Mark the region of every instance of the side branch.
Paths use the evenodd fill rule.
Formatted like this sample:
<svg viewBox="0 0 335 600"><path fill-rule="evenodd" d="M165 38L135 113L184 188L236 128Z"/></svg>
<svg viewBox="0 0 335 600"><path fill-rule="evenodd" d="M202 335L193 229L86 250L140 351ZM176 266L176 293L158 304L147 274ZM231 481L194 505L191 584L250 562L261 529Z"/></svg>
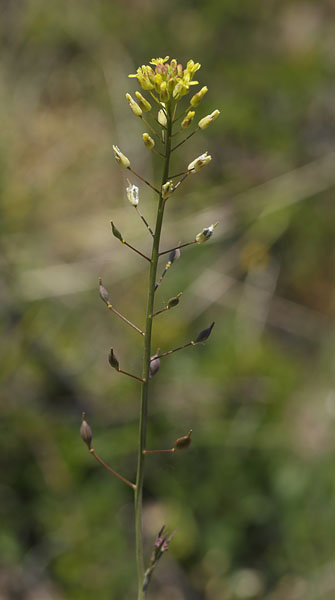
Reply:
<svg viewBox="0 0 335 600"><path fill-rule="evenodd" d="M193 241L179 245L178 246L168 250L163 251L159 253L159 256L161 256L165 254L169 253L175 250L180 249L184 247L186 247L194 244L197 243L196 240L193 240Z"/></svg>
<svg viewBox="0 0 335 600"><path fill-rule="evenodd" d="M128 170L131 172L143 182L147 185L159 195L160 193L160 191L156 188L149 182L142 177L142 176L137 173L130 167L128 167Z"/></svg>
<svg viewBox="0 0 335 600"><path fill-rule="evenodd" d="M109 466L98 456L93 448L90 448L90 452L94 457L104 468L110 472L116 477L125 483L129 486L134 490L136 490L136 485L125 478Z"/></svg>

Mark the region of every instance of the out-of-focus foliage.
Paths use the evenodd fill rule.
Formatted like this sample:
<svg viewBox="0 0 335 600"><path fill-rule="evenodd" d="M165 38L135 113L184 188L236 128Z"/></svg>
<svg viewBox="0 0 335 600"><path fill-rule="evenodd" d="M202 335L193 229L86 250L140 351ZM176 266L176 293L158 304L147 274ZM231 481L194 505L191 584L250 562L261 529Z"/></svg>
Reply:
<svg viewBox="0 0 335 600"><path fill-rule="evenodd" d="M167 247L190 238L217 219L220 223L208 245L186 248L159 288L157 309L182 290L180 306L157 317L154 342L163 351L186 342L216 319L216 324L208 343L164 359L153 381L150 414L149 447L171 447L175 439L193 428L192 448L175 456L150 456L146 477L144 522L148 550L163 523L178 530L156 573L150 597L160 600L329 600L334 597L334 437L335 399L330 390L330 369L334 345L330 302L333 241L334 163L334 68L332 2L216 0L199 1L19 0L0 2L1 61L0 85L1 375L0 600L116 600L131 599L135 573L132 492L93 462L79 436L81 411L86 409L97 453L129 479L135 474L139 392L137 383L117 374L107 363L108 348L114 347L122 368L138 374L141 369L141 337L110 313L98 298L97 280L101 275L116 307L141 327L146 299L146 263L112 238L109 222L112 217L128 241L148 251L151 240L125 196L125 176L113 161L112 144L118 144L141 173L155 181L159 159L143 148L141 123L130 112L123 94L136 88L126 75L155 56L176 56L184 65L190 57L202 64L198 81L210 89L196 113L200 118L218 108L222 115L209 129L196 135L174 158L177 172L207 149L214 158L209 168L186 181L182 191L169 200L163 238ZM155 197L141 185L141 210L150 222L155 211Z"/></svg>

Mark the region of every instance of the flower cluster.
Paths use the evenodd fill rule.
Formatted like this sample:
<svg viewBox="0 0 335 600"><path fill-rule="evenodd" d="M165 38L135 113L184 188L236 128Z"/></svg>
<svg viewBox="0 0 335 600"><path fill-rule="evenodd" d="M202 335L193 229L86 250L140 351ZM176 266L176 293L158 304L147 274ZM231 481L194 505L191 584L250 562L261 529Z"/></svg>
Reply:
<svg viewBox="0 0 335 600"><path fill-rule="evenodd" d="M149 91L155 90L159 95L161 102L168 102L171 96L177 100L189 92L190 86L198 84L198 82L193 80L194 74L200 69L201 65L191 60L188 61L185 70L181 64L178 64L176 59L172 59L168 64L169 55L164 58L151 59L150 65L143 65L137 69L136 74L130 74L129 77L136 77L142 89Z"/></svg>

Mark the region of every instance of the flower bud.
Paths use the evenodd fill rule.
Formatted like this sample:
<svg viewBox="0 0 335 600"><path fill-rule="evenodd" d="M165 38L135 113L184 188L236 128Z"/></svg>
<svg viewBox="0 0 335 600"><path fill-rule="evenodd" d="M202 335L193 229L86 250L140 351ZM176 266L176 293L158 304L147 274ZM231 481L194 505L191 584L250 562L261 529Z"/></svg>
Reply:
<svg viewBox="0 0 335 600"><path fill-rule="evenodd" d="M174 186L172 180L168 180L162 187L162 198L165 199L166 199L172 194L174 190Z"/></svg>
<svg viewBox="0 0 335 600"><path fill-rule="evenodd" d="M187 169L193 173L197 172L212 160L212 157L208 154L207 150L206 152L198 157L194 160L188 165Z"/></svg>
<svg viewBox="0 0 335 600"><path fill-rule="evenodd" d="M130 166L130 162L128 158L124 155L116 145L113 145L114 156L117 162L124 168L129 168Z"/></svg>
<svg viewBox="0 0 335 600"><path fill-rule="evenodd" d="M118 229L115 226L113 222L114 221L111 221L112 231L113 235L123 243L124 241L122 236Z"/></svg>
<svg viewBox="0 0 335 600"><path fill-rule="evenodd" d="M170 95L169 91L167 87L167 83L168 82L164 81L160 84L160 100L165 103L166 102L168 102Z"/></svg>
<svg viewBox="0 0 335 600"><path fill-rule="evenodd" d="M111 305L110 302L108 291L106 289L102 284L102 280L103 279L99 278L99 293L101 298L106 305L109 306Z"/></svg>
<svg viewBox="0 0 335 600"><path fill-rule="evenodd" d="M108 358L109 363L112 367L118 371L119 371L119 362L112 348L111 349Z"/></svg>
<svg viewBox="0 0 335 600"><path fill-rule="evenodd" d="M92 432L91 428L88 424L86 420L86 414L84 411L82 414L82 421L80 429L80 433L81 437L88 447L91 450Z"/></svg>
<svg viewBox="0 0 335 600"><path fill-rule="evenodd" d="M129 93L126 94L126 100L127 98L130 107L132 111L135 116L140 117L142 116L142 110L138 104L137 104Z"/></svg>
<svg viewBox="0 0 335 600"><path fill-rule="evenodd" d="M152 149L155 145L155 143L152 137L147 133L143 133L142 136L144 143L145 147L149 149Z"/></svg>
<svg viewBox="0 0 335 600"><path fill-rule="evenodd" d="M208 115L200 120L198 124L198 127L203 130L204 129L205 129L219 116L220 112L219 110L215 110L209 115Z"/></svg>
<svg viewBox="0 0 335 600"><path fill-rule="evenodd" d="M139 201L139 188L128 180L129 185L126 189L127 197L131 205L135 207L138 205Z"/></svg>
<svg viewBox="0 0 335 600"><path fill-rule="evenodd" d="M167 125L167 118L165 113L161 108L158 113L158 120L159 124L163 127L166 127Z"/></svg>
<svg viewBox="0 0 335 600"><path fill-rule="evenodd" d="M168 262L172 264L174 262L180 258L181 252L179 248L176 248L170 252L169 256L169 260Z"/></svg>
<svg viewBox="0 0 335 600"><path fill-rule="evenodd" d="M216 224L213 224L207 228L204 228L201 232L197 234L195 239L197 243L203 243L205 242L212 236L214 229L218 224L218 222L214 223Z"/></svg>
<svg viewBox="0 0 335 600"><path fill-rule="evenodd" d="M186 116L183 120L181 124L181 128L184 129L188 128L192 121L195 115L195 111L189 111Z"/></svg>
<svg viewBox="0 0 335 600"><path fill-rule="evenodd" d="M151 356L149 371L149 378L151 379L158 371L160 367L160 359L156 357L156 355L155 354L152 358Z"/></svg>
<svg viewBox="0 0 335 600"><path fill-rule="evenodd" d="M170 309L178 305L180 300L180 298L182 294L182 292L176 295L178 296L173 297L168 301L167 308Z"/></svg>
<svg viewBox="0 0 335 600"><path fill-rule="evenodd" d="M190 102L191 106L196 107L199 105L202 99L207 92L208 90L207 86L205 86L191 98Z"/></svg>
<svg viewBox="0 0 335 600"><path fill-rule="evenodd" d="M206 341L210 335L215 323L216 322L213 322L210 327L200 332L200 333L194 342L195 344Z"/></svg>
<svg viewBox="0 0 335 600"><path fill-rule="evenodd" d="M185 448L189 447L192 441L191 439L192 429L190 429L187 435L181 437L176 440L173 447L175 451L180 450L187 449Z"/></svg>
<svg viewBox="0 0 335 600"><path fill-rule="evenodd" d="M138 103L143 112L149 112L152 108L151 104L146 100L139 91L136 91L135 94L138 101Z"/></svg>

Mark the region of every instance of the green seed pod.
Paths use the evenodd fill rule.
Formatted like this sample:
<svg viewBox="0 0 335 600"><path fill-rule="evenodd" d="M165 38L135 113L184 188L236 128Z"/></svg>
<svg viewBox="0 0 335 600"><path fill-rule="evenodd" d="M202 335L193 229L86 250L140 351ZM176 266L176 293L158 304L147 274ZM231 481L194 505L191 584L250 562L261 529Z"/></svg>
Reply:
<svg viewBox="0 0 335 600"><path fill-rule="evenodd" d="M173 297L168 301L167 308L170 309L178 305L180 300L180 298L182 294L182 292L181 292L175 297Z"/></svg>
<svg viewBox="0 0 335 600"><path fill-rule="evenodd" d="M181 450L185 449L189 447L192 441L191 439L192 429L190 429L187 435L179 438L176 440L173 447L175 451Z"/></svg>
<svg viewBox="0 0 335 600"><path fill-rule="evenodd" d="M84 411L82 414L82 421L80 429L80 433L81 437L86 445L87 445L90 450L91 446L92 436L92 431L86 420L86 414Z"/></svg>
<svg viewBox="0 0 335 600"><path fill-rule="evenodd" d="M111 221L111 223L113 235L123 243L124 241L122 235L119 231L114 225L113 221Z"/></svg>
<svg viewBox="0 0 335 600"><path fill-rule="evenodd" d="M102 284L102 280L103 279L99 278L99 292L100 296L104 303L108 306L110 306L110 301L108 292L104 286Z"/></svg>
<svg viewBox="0 0 335 600"><path fill-rule="evenodd" d="M214 326L215 322L213 322L210 327L200 332L198 336L194 342L195 344L206 341L209 337Z"/></svg>
<svg viewBox="0 0 335 600"><path fill-rule="evenodd" d="M112 367L118 371L119 371L119 362L112 348L111 349L108 358L109 363Z"/></svg>

